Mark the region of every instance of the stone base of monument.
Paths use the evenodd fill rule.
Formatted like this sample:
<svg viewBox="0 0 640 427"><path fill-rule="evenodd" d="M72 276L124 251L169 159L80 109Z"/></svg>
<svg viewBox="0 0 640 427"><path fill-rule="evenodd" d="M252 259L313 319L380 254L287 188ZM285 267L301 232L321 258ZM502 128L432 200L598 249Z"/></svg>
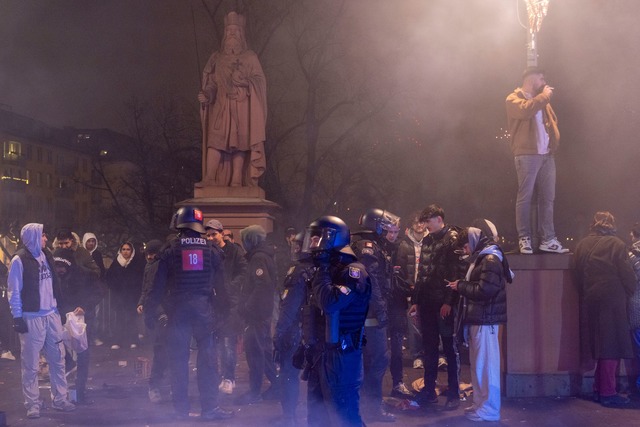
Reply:
<svg viewBox="0 0 640 427"><path fill-rule="evenodd" d="M224 227L234 232L235 241L240 243L239 231L250 225L261 225L268 233L273 231L274 214L281 208L278 204L265 199L265 191L258 187L217 187L209 186L194 189L194 198L180 202L178 206L192 205L201 209L204 216L204 223L214 218L222 222Z"/></svg>

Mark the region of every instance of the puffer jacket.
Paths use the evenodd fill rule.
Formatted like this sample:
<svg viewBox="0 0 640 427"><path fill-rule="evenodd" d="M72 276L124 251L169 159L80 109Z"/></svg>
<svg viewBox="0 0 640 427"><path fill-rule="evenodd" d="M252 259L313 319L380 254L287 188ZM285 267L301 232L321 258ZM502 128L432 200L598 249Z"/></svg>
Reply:
<svg viewBox="0 0 640 427"><path fill-rule="evenodd" d="M458 288L460 295L466 298L466 305L465 312L460 314L464 324L483 325L505 324L507 320L506 287L506 281L503 263L498 256L491 254L479 256L467 281L459 281Z"/></svg>
<svg viewBox="0 0 640 427"><path fill-rule="evenodd" d="M455 306L458 300L458 295L449 288L445 280L454 281L464 277L468 266L455 251L459 248L458 237L461 229L455 226L446 225L443 229L425 236L423 240L417 281L412 303L427 306L433 309L438 309L444 304Z"/></svg>

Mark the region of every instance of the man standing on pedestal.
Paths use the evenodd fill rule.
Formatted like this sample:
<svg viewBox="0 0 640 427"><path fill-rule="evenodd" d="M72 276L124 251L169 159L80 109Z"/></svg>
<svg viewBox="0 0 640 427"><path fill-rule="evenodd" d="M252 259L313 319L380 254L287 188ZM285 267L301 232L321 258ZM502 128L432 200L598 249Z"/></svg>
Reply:
<svg viewBox="0 0 640 427"><path fill-rule="evenodd" d="M569 250L562 247L555 234L553 214L555 194L556 168L554 154L558 147L560 135L557 124L557 118L550 104L554 89L546 84L543 70L536 67L528 67L523 74L522 87L518 88L506 98L506 106L509 132L511 136L511 146L515 159L515 164L518 180L518 191L516 205L516 224L519 240L519 249L521 254L532 254L531 206L535 188L537 192L537 205L540 231L542 240L538 248L543 252L565 253Z"/></svg>

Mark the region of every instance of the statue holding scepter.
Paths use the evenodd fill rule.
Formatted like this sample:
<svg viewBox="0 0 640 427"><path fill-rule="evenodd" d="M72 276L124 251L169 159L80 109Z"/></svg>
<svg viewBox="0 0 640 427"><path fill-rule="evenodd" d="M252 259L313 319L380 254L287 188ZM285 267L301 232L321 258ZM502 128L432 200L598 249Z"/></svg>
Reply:
<svg viewBox="0 0 640 427"><path fill-rule="evenodd" d="M198 100L202 105L201 113L203 137L203 168L202 181L196 187L215 186L257 186L259 177L264 173L266 166L264 147L267 111L266 92L266 80L256 53L248 49L245 36L245 17L232 11L224 19L225 27L221 50L213 53L209 59L203 71L202 88L198 95Z"/></svg>

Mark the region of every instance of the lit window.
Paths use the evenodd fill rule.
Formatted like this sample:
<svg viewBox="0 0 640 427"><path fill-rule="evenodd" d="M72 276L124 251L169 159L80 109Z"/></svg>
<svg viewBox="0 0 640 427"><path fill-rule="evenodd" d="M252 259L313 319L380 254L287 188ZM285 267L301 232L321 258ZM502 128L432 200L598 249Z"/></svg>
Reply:
<svg viewBox="0 0 640 427"><path fill-rule="evenodd" d="M4 148L3 155L4 159L11 160L18 160L21 155L21 143L14 141L4 141Z"/></svg>

